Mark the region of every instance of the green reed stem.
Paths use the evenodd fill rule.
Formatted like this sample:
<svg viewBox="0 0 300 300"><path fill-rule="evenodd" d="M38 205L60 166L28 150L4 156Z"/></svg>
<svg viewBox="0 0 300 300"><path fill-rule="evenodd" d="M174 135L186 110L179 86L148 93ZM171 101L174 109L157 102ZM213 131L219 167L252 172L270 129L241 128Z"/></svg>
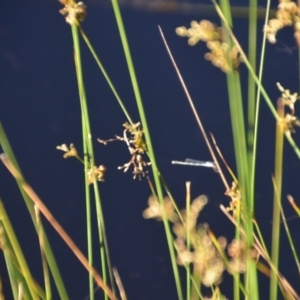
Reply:
<svg viewBox="0 0 300 300"><path fill-rule="evenodd" d="M223 14L222 11L219 6L216 2L216 0L210 0L212 1L219 16L224 22L225 27L227 30L230 36L237 48L245 64L250 72L251 75L254 79L256 83L261 90L261 93L265 100L271 112L277 121L281 120L280 119L274 106L266 91L262 85L260 81L253 70L245 54L238 41L234 35ZM300 159L300 150L299 148L292 137L289 132L285 132L285 136L298 158Z"/></svg>
<svg viewBox="0 0 300 300"><path fill-rule="evenodd" d="M142 101L136 76L128 42L118 2L117 0L112 0L112 4L116 19L117 24L119 31L126 60L131 80L136 101L142 125L144 131L148 154L151 162L151 166L157 193L159 201L162 206L164 205L163 198L163 194L161 184L159 177L159 173L155 158L154 151L152 145L150 134ZM182 300L183 298L182 291L178 269L176 261L175 251L173 245L173 239L169 223L164 213L163 215L163 222L166 234L169 251L174 275L178 298Z"/></svg>
<svg viewBox="0 0 300 300"><path fill-rule="evenodd" d="M250 182L250 197L249 202L252 209L254 212L254 202L255 182L256 160L257 150L258 132L258 128L259 116L261 97L260 98L261 90L261 85L257 85L257 91L255 105L255 116L254 127L253 148L253 152L252 163L251 169ZM258 78L259 82L262 82L262 77L264 65L265 52L266 48L266 33L264 32L263 36L261 54L260 53L260 58L259 73ZM265 20L264 24L266 25L268 21L269 17L270 7L270 0L268 0L267 3ZM250 72L247 76L251 76ZM250 168L250 163L249 166Z"/></svg>
<svg viewBox="0 0 300 300"><path fill-rule="evenodd" d="M44 238L43 231L41 225L42 224L41 221L39 209L35 205L35 212L38 230L38 236L40 249L41 255L42 265L44 281L46 297L47 300L53 299L52 298L51 286L50 281L49 270L45 256L44 247Z"/></svg>
<svg viewBox="0 0 300 300"><path fill-rule="evenodd" d="M112 91L117 100L127 119L130 123L132 126L133 122L127 110L115 88L103 65L95 51L88 38L85 33L81 27L79 27L80 32L90 51L102 73Z"/></svg>
<svg viewBox="0 0 300 300"><path fill-rule="evenodd" d="M85 96L85 92L82 73L81 66L81 62L80 47L78 35L77 26L73 24L72 28L72 32L74 47L74 57L75 61L78 86L79 95L81 107L82 129L83 142L84 158L84 169L85 189L86 211L87 221L86 225L87 229L87 241L88 255L88 259L90 266L93 266L93 248L92 231L91 208L90 189L88 184L88 180L87 176L90 165L89 159L90 159L88 146L87 141L89 129L88 131L88 119L86 119L87 110L85 103L86 101ZM93 277L91 273L89 273L89 296L91 300L94 300L94 284ZM104 283L107 283L106 279L104 278L105 270L102 269L102 274Z"/></svg>
<svg viewBox="0 0 300 300"><path fill-rule="evenodd" d="M239 124L240 119L237 117L242 113L238 108L238 102L241 103L241 93L236 94L236 85L240 83L239 77L231 72L226 74L228 95L229 97L229 103L232 129L235 154L235 158L237 170L237 174L239 185L239 189L245 191L245 180L242 176L243 172L241 161L242 163L242 152L246 149L244 144L242 148L239 142L243 142L239 138L241 133L244 129L244 124L241 124L241 128ZM240 274L236 272L233 275L233 290L234 300L240 300L240 292L239 288L240 284ZM232 21L229 2L227 0L223 0L220 4L225 17L230 27L232 27ZM239 231L236 227L235 233L235 237L238 241L240 239L239 235ZM231 44L228 34L224 38L228 45L232 45ZM240 226L240 213L237 214L238 219L237 220L238 226ZM235 81L235 76L238 81L237 83ZM228 58L229 62L231 63L230 59ZM244 196L247 195L243 192Z"/></svg>
<svg viewBox="0 0 300 300"><path fill-rule="evenodd" d="M91 198L89 185L87 176L85 175L84 178L85 186L86 220L87 242L88 261L91 266L93 265L93 249L92 244L93 246L92 231L92 226L91 203ZM86 138L85 132L86 132L85 124L82 120L81 124L82 126L82 138L83 144L84 162L83 160L84 166L84 174L88 173L89 163L88 151L87 147ZM95 292L94 287L94 281L93 276L90 272L89 275L89 294L90 300L94 300L94 296ZM82 109L81 112L81 119L84 120L84 115Z"/></svg>
<svg viewBox="0 0 300 300"><path fill-rule="evenodd" d="M80 48L78 29L77 25L73 24L71 27L75 53L75 59L76 71L79 95L81 107L82 115L83 143L87 145L84 146L85 154L85 170L95 167L95 161L92 140L92 135L90 125L89 117L82 70ZM99 241L100 245L104 245L105 246L100 248L100 252L102 273L104 283L107 283L107 275L106 262L108 266L108 270L112 287L113 292L114 294L114 284L107 240L106 236L105 229L103 214L102 210L100 194L96 178L94 178L93 186L94 186L95 197L97 217L98 227ZM85 172L85 184L86 190L89 189L87 177L89 173ZM87 219L87 228L91 225L91 219L89 216ZM92 241L88 237L88 247L92 248ZM86 191L87 200L85 201L89 201L90 195ZM89 283L90 290L93 290L92 286L91 279ZM86 207L90 210L90 203L86 203ZM105 293L105 299L107 299L107 295ZM90 234L90 229L87 229ZM92 250L89 250L91 254Z"/></svg>
<svg viewBox="0 0 300 300"><path fill-rule="evenodd" d="M255 81L248 70L248 128L247 133L248 157L249 167L252 166L253 156L253 147L255 116L255 110L256 106L255 102L255 87L256 89ZM249 62L252 67L253 71L256 72L256 66L257 36L257 0L250 0L249 7L249 25L248 44Z"/></svg>
<svg viewBox="0 0 300 300"><path fill-rule="evenodd" d="M232 126L234 145L236 160L238 179L242 197L241 200L241 216L238 216L237 223L238 227L242 225L245 230L247 242L248 246L253 244L253 238L252 234L253 230L253 226L251 217L252 207L249 206L250 195L249 176L249 168L248 164L249 154L247 150L246 133L244 115L243 103L239 73L235 71L233 71L226 74L229 97L230 110ZM257 277L256 267L251 258L247 259L247 260L247 271L245 275L246 286L247 292L251 293L251 297L258 300ZM226 29L232 27L232 19L230 11L230 4L228 0L222 0L220 3L223 16L222 21L222 26L224 30L224 38L231 49L232 43L229 33ZM234 274L234 300L240 299L240 294L237 287L240 286L240 274ZM236 238L240 239L239 228L236 228ZM242 217L243 223L241 223L240 217Z"/></svg>

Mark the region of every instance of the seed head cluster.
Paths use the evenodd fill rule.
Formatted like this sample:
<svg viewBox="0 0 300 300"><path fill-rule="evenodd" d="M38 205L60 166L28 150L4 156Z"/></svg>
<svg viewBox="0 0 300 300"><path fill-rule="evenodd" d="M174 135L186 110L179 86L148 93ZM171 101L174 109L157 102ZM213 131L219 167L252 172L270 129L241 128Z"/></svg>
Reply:
<svg viewBox="0 0 300 300"><path fill-rule="evenodd" d="M228 268L228 272L232 274L237 273L244 273L246 270L247 265L247 261L249 257L254 258L256 259L258 256L256 250L249 248L244 240L240 239L239 240L235 239L227 246L228 254L231 257L229 263Z"/></svg>
<svg viewBox="0 0 300 300"><path fill-rule="evenodd" d="M296 132L296 127L300 127L300 120L295 114L295 102L300 99L298 95L295 91L292 95L289 89L284 89L284 87L282 87L280 83L277 83L277 87L281 92L281 96L278 100L282 101L283 105L288 107L290 111L290 113L286 113L284 117L282 118L282 122L284 131L288 133L289 135Z"/></svg>
<svg viewBox="0 0 300 300"><path fill-rule="evenodd" d="M76 2L73 0L59 0L59 2L65 7L58 11L64 16L65 16L66 22L70 24L71 25L75 24L77 25L81 22L86 18L87 12L85 4L82 2Z"/></svg>
<svg viewBox="0 0 300 300"><path fill-rule="evenodd" d="M179 212L175 207L174 203L169 197L165 197L162 204L158 200L156 196L150 196L148 200L148 208L144 210L143 215L146 219L153 218L161 222L164 217L173 224L173 231L175 235L174 244L177 254L177 263L182 266L193 266L193 273L201 279L201 284L208 287L219 285L222 280L223 273L226 269L230 274L245 273L248 259L257 259L258 256L256 251L248 247L244 240L238 240L234 239L228 246L225 237L220 237L217 239L212 238L213 235L209 228L208 224L197 224L198 217L207 203L207 197L202 195L193 200L188 210L184 209ZM235 184L232 193L238 194ZM227 245L228 258L224 259L226 256L225 251ZM221 295L222 297L217 299L226 299ZM206 298L210 300L215 298Z"/></svg>
<svg viewBox="0 0 300 300"><path fill-rule="evenodd" d="M298 45L300 45L300 9L297 4L293 1L289 0L280 0L279 2L278 9L276 13L276 18L269 20L268 24L267 24L264 29L267 38L270 43L276 43L276 36L277 32L285 27L289 26L293 26L295 31L294 35Z"/></svg>
<svg viewBox="0 0 300 300"><path fill-rule="evenodd" d="M144 161L143 155L147 150L145 141L144 140L144 132L141 127L140 122L131 124L126 122L123 125L124 128L122 137L117 135L112 139L106 140L96 139L101 143L105 145L109 142L117 141L121 141L125 142L127 146L131 156L131 160L123 165L118 167L118 169L123 169L126 173L132 165L133 169L133 179L139 178L140 179L146 175L148 171L144 169L152 163Z"/></svg>
<svg viewBox="0 0 300 300"><path fill-rule="evenodd" d="M193 265L194 272L196 272L201 279L202 284L206 286L216 285L221 282L222 274L226 268L223 260L207 233L208 228L207 224L197 225L197 220L200 213L206 204L207 202L207 197L203 195L198 197L191 203L189 211L183 210L178 215L174 207L173 202L167 197L164 198L164 205L161 205L156 197L150 196L148 203L149 207L142 213L145 218L154 218L161 221L164 215L173 225L173 231L176 237L174 243L177 253L177 264L184 266ZM190 240L189 247L187 241L188 235Z"/></svg>
<svg viewBox="0 0 300 300"><path fill-rule="evenodd" d="M219 68L224 72L229 72L233 70L237 70L242 60L236 46L229 46L223 39L222 27L218 27L214 24L207 20L201 20L200 22L194 21L191 22L191 28L179 27L175 30L178 35L184 37L188 37L188 44L192 46L196 45L201 40L205 42L210 51L204 55L205 59L211 61L213 65Z"/></svg>
<svg viewBox="0 0 300 300"><path fill-rule="evenodd" d="M89 166L88 170L87 171L87 176L88 184L92 184L96 181L105 181L105 177L106 167L103 165L98 166L100 167L94 166ZM83 159L80 157L76 148L72 142L69 147L65 144L60 145L55 148L64 152L66 153L62 156L66 159L67 158L74 157L80 161L80 162L84 163Z"/></svg>

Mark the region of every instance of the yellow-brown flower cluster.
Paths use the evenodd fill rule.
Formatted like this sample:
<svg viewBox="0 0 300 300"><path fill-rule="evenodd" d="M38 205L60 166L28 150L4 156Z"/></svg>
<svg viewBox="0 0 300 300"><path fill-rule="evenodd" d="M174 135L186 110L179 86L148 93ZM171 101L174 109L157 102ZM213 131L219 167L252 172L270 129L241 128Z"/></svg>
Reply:
<svg viewBox="0 0 300 300"><path fill-rule="evenodd" d="M207 202L207 197L203 195L195 199L191 204L188 213L185 209L181 211L180 216L176 213L172 201L167 197L165 197L163 205L160 204L157 198L150 196L148 203L149 207L142 213L145 218L154 218L160 221L165 216L169 221L173 223L173 230L176 236L174 244L177 251L177 264L186 266L192 264L193 264L194 270L201 279L202 285L209 286L218 284L221 282L222 274L225 269L224 261L207 233L208 227L207 225L197 225L197 220L200 213L206 204ZM190 242L188 247L187 239L188 235Z"/></svg>
<svg viewBox="0 0 300 300"><path fill-rule="evenodd" d="M97 180L98 181L105 181L104 176L105 176L106 168L103 164L98 167L94 166L93 167L89 167L87 172L88 184L92 184L93 183ZM72 142L69 147L65 144L56 147L56 149L57 149L62 151L66 153L62 156L66 159L67 158L73 157L77 158L80 162L84 164L84 163L83 159L79 156L76 148Z"/></svg>
<svg viewBox="0 0 300 300"><path fill-rule="evenodd" d="M206 59L212 62L212 64L219 68L224 72L229 72L233 70L237 70L238 67L242 61L239 53L236 46L230 46L226 43L223 40L222 28L217 26L209 21L205 20L201 20L199 23L196 21L191 21L191 28L181 27L176 28L176 33L180 36L184 37L188 37L188 44L192 46L196 45L201 40L205 42L210 51L204 55Z"/></svg>
<svg viewBox="0 0 300 300"><path fill-rule="evenodd" d="M66 158L64 159L71 157L79 158L77 150L72 142L69 147L65 144L63 144L59 146L56 147L56 149L60 150L64 152L65 152L65 155L64 153L63 158Z"/></svg>
<svg viewBox="0 0 300 300"><path fill-rule="evenodd" d="M193 264L193 272L198 275L201 279L202 284L208 287L214 285L220 284L222 279L222 275L226 268L224 261L221 256L211 239L207 233L208 227L205 223L201 225L196 227L190 232L191 246L189 250L184 237L178 237L175 241L175 245L177 252L177 261L179 265L187 265L191 263Z"/></svg>
<svg viewBox="0 0 300 300"><path fill-rule="evenodd" d="M105 181L105 177L106 167L104 165L100 165L99 167L94 166L94 167L89 169L87 173L88 177L88 184L92 184L93 183L97 180L98 181L104 182Z"/></svg>
<svg viewBox="0 0 300 300"><path fill-rule="evenodd" d="M142 155L146 150L146 144L144 140L144 133L140 126L140 122L134 124L124 123L123 126L125 128L123 132L123 137L115 136L120 140L125 141L128 147L128 149L131 155L131 158L129 162L124 164L123 166L119 166L118 169L123 169L125 173L132 164L133 168L133 178L139 178L144 177L147 172L143 168L150 165L150 162L145 162Z"/></svg>
<svg viewBox="0 0 300 300"><path fill-rule="evenodd" d="M161 206L157 198L152 195L148 198L148 203L149 207L143 212L143 217L147 219L154 218L159 221L163 219L163 214L165 214L166 218L172 222L175 222L178 218L177 214L175 213L174 206L172 202L169 197L165 197L164 200L164 204L165 205Z"/></svg>
<svg viewBox="0 0 300 300"><path fill-rule="evenodd" d="M282 120L284 130L289 134L294 133L295 133L295 129L296 127L300 127L300 119L296 116L295 115L295 102L300 99L299 98L298 93L294 92L296 93L291 94L289 89L284 89L280 84L280 83L277 83L277 87L281 92L281 98L278 100L282 101L283 105L288 107L290 109L290 113L286 113Z"/></svg>
<svg viewBox="0 0 300 300"><path fill-rule="evenodd" d="M237 273L243 273L246 271L248 258L251 257L252 259L256 259L258 255L256 250L252 248L252 249L249 248L244 240L238 240L234 239L227 247L228 253L231 258L229 262L228 271L228 272L232 274Z"/></svg>
<svg viewBox="0 0 300 300"><path fill-rule="evenodd" d="M70 24L70 25L74 24L78 25L81 22L86 18L87 12L85 4L82 2L77 2L77 3L73 0L59 0L60 3L64 5L64 6L65 7L58 11L66 18L66 22Z"/></svg>
<svg viewBox="0 0 300 300"><path fill-rule="evenodd" d="M267 38L270 43L276 43L276 35L279 30L287 26L293 26L295 31L294 35L298 45L300 45L300 9L297 4L293 1L289 0L280 0L276 14L276 18L269 20L268 24L267 24L264 29Z"/></svg>
<svg viewBox="0 0 300 300"><path fill-rule="evenodd" d="M123 124L124 129L123 133L123 137L115 135L116 138L107 140L97 139L99 142L105 145L109 142L117 141L121 141L125 142L131 155L131 159L123 165L118 167L118 169L123 169L126 173L132 165L133 167L133 179L139 178L140 179L147 174L145 167L149 166L152 162L147 162L143 160L143 155L146 151L146 144L144 140L144 131L141 129L140 122L131 124L127 122Z"/></svg>
<svg viewBox="0 0 300 300"><path fill-rule="evenodd" d="M233 180L231 188L226 191L225 194L231 198L229 205L230 206L225 209L230 212L231 211L233 212L233 216L236 217L239 211L241 203L241 192L238 184L235 180L234 182Z"/></svg>

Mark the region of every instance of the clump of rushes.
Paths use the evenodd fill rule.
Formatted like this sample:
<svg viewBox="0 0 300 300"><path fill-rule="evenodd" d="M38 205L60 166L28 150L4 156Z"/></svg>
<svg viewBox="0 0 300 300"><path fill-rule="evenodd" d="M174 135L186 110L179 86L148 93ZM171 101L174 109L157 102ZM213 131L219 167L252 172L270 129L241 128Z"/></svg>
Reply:
<svg viewBox="0 0 300 300"><path fill-rule="evenodd" d="M77 3L73 0L59 0L59 1L63 6L64 4L64 8L58 11L64 16L65 16L66 22L70 24L70 25L77 24L83 21L86 17L87 13L85 4L83 2L79 2Z"/></svg>
<svg viewBox="0 0 300 300"><path fill-rule="evenodd" d="M200 22L194 21L191 22L191 27L187 29L186 27L179 27L175 30L178 35L184 37L188 37L188 44L192 46L196 45L201 40L205 42L210 51L204 55L205 59L211 61L213 65L221 69L225 73L229 72L233 70L237 70L239 66L242 61L238 50L235 45L231 46L224 42L223 37L222 28L218 27L214 24L207 20L201 20Z"/></svg>
<svg viewBox="0 0 300 300"><path fill-rule="evenodd" d="M147 219L154 218L160 222L163 218L163 209L168 220L174 223L178 220L178 216L175 211L174 205L169 197L165 197L164 199L164 203L163 208L160 204L157 198L152 195L151 195L148 200L148 206L149 206L143 213L143 217Z"/></svg>
<svg viewBox="0 0 300 300"><path fill-rule="evenodd" d="M291 95L290 90L286 89L283 88L280 83L277 83L277 85L278 89L282 92L281 97L280 99L285 106L289 107L290 111L290 113L286 113L283 119L282 120L284 130L289 134L294 133L295 133L295 127L300 127L300 122L299 118L295 115L295 102L300 99L297 92L292 94Z"/></svg>
<svg viewBox="0 0 300 300"><path fill-rule="evenodd" d="M173 230L176 236L175 242L175 247L177 251L177 262L179 265L186 266L193 264L194 273L196 273L201 279L202 284L208 287L219 284L221 280L225 265L223 260L217 249L210 238L207 233L208 225L204 224L197 226L197 221L199 214L207 203L207 197L203 195L193 200L190 206L189 213L185 210L182 210L179 217L176 212L171 201L168 197L165 197L164 202L165 206L161 206L158 201L154 196L150 196L148 203L149 207L142 213L145 218L154 218L161 221L163 212L173 224ZM189 247L187 244L187 240L188 234L191 243ZM226 245L223 238L220 239L222 245Z"/></svg>
<svg viewBox="0 0 300 300"><path fill-rule="evenodd" d="M117 136L116 134L116 138L105 140L97 139L99 142L105 145L109 142L117 141L121 141L125 142L128 148L131 158L129 161L122 166L119 166L118 169L123 169L125 173L129 170L130 166L133 166L133 179L139 178L140 180L148 173L147 169L145 172L144 168L150 165L152 163L144 161L143 155L146 151L146 144L144 140L144 133L140 126L140 123L130 124L126 122L123 125L125 128L123 132L123 137Z"/></svg>
<svg viewBox="0 0 300 300"><path fill-rule="evenodd" d="M105 181L105 177L106 167L103 165L99 165L99 167L93 166L94 167L89 167L87 172L88 178L88 184L92 184L95 180L103 182ZM75 157L76 158L84 164L84 163L83 159L79 156L77 150L72 142L69 147L65 144L56 147L56 149L60 150L64 152L63 158Z"/></svg>
<svg viewBox="0 0 300 300"><path fill-rule="evenodd" d="M294 36L296 40L298 45L300 45L300 9L298 5L294 2L289 0L280 0L279 2L278 9L276 13L276 18L269 20L268 24L264 28L267 38L270 43L276 43L276 35L278 31L287 26L293 26L295 31Z"/></svg>
<svg viewBox="0 0 300 300"><path fill-rule="evenodd" d="M211 234L207 224L197 224L197 220L201 211L207 203L207 197L202 195L193 200L188 211L184 209L178 214L175 209L171 200L167 197L164 198L164 205L161 205L156 197L151 195L148 200L149 207L143 211L143 217L147 219L152 218L161 221L164 214L169 221L173 223L173 230L176 236L174 244L177 252L177 264L187 267L192 264L194 274L199 277L203 285L209 287L220 284L222 280L223 273L226 269L229 273L242 273L246 271L246 264L248 257L257 258L257 252L247 246L246 242L242 240L234 240L229 244L227 248L229 260L224 259L224 253L227 243L224 237L217 238L217 247L215 241L211 238Z"/></svg>

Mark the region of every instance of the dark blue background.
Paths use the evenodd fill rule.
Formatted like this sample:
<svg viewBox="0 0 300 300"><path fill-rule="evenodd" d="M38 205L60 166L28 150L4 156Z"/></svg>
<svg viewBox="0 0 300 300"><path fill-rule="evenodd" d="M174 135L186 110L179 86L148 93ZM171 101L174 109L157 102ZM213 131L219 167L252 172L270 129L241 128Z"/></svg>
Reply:
<svg viewBox="0 0 300 300"><path fill-rule="evenodd" d="M57 145L74 143L81 153L81 135L80 110L74 66L71 33L70 27L58 12L62 5L55 1L38 2L29 0L2 3L2 16L0 22L0 117L22 169L28 181L78 245L86 254L85 207L82 165L74 159L64 160L61 153L55 149ZM223 235L229 240L233 239L234 228L218 208L220 204L228 205L228 201L218 175L209 169L174 166L169 163L174 159L182 160L188 157L206 160L210 157L160 37L157 26L161 26L207 131L213 132L218 144L229 164L234 168L234 156L225 75L202 58L207 49L202 42L195 47L188 47L186 39L177 36L174 31L177 26L189 26L190 21L207 18L219 24L217 17L201 15L141 11L125 6L122 13L145 107L158 164L181 208L185 204L185 181L192 181L192 197L205 193L209 198L209 203L201 214L199 222L208 222L216 236ZM105 164L108 169L105 183L100 184L108 238L113 265L117 267L129 299L176 299L175 288L162 224L142 217L150 191L146 181L133 181L130 172L124 174L116 168L131 159L124 143L114 143L104 146L96 142L96 138L108 139L116 134L121 135L126 119L84 43L82 43L83 67L97 163ZM133 119L139 121L138 115L118 32L111 6L95 2L87 3L88 16L83 26ZM275 122L264 102L262 102L260 124L256 204L257 210L256 215L268 243L271 229L272 197L271 175L273 171ZM42 271L39 256L38 241L26 209L15 183L4 167L0 165L0 195L8 212L34 275L42 285ZM264 85L275 104L280 94L275 85L277 81L293 92L299 89L297 52L281 50L295 45L291 28L279 33L280 42L276 45L268 45L264 78ZM83 299L88 294L87 275L84 269L46 221L45 225L71 299ZM299 162L288 144L285 155L283 195L292 194L299 202ZM288 245L283 237L281 256L285 262L280 267L289 280L296 280L298 276ZM247 20L236 18L235 23L235 32L245 50L248 42ZM4 263L1 256L0 268L5 295L10 293ZM289 222L295 243L299 245L299 238L295 233L299 225L299 220ZM225 295L231 299L230 278L226 277L223 287ZM247 84L247 70L242 65L243 86ZM287 216L295 214L283 198ZM99 269L98 248L95 242L96 266ZM259 23L259 42L263 24ZM268 281L262 276L261 284Z"/></svg>

